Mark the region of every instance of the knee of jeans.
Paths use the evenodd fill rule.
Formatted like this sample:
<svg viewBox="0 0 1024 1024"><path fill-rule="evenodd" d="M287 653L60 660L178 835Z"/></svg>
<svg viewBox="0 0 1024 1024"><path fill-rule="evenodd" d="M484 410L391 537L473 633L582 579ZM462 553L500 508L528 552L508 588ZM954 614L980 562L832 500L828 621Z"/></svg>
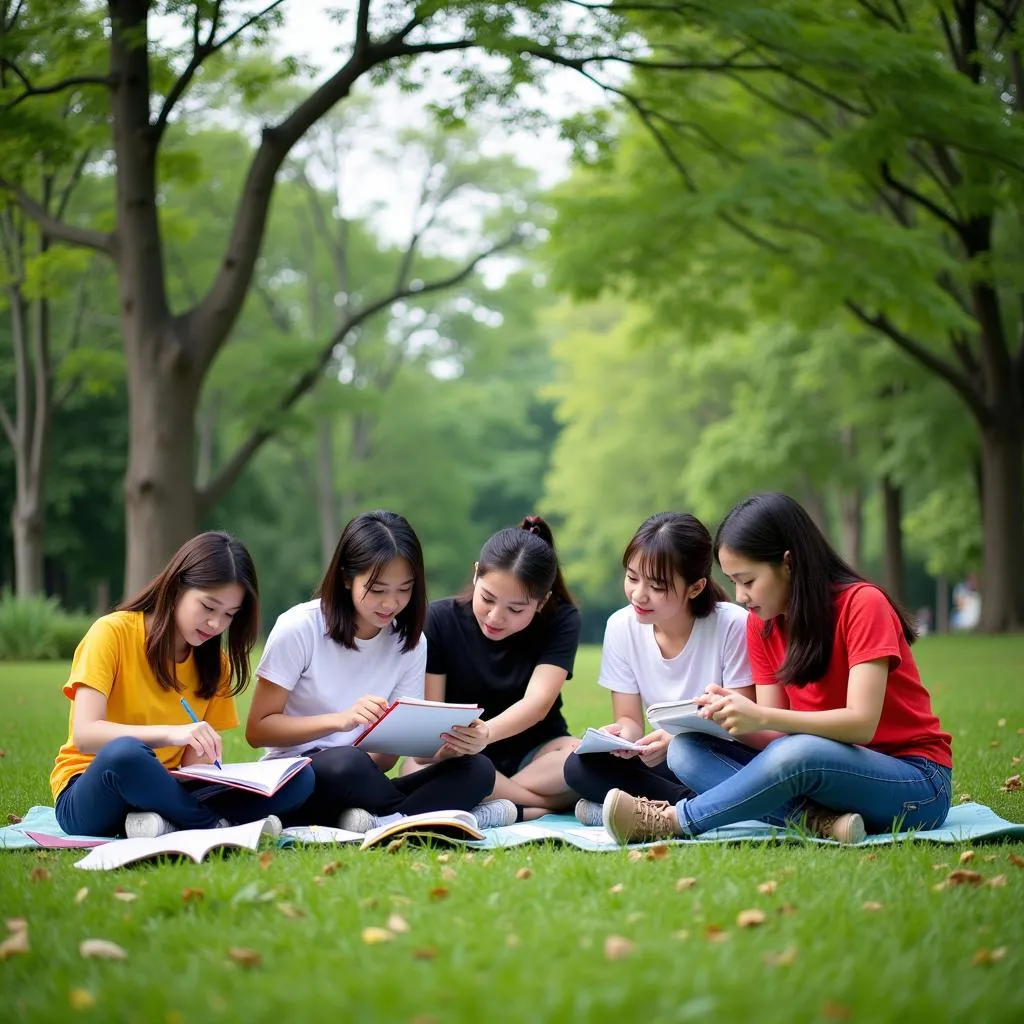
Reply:
<svg viewBox="0 0 1024 1024"><path fill-rule="evenodd" d="M128 771L141 762L146 764L149 759L156 759L156 753L142 741L132 737L119 737L106 744L98 753L96 757L104 769L119 772Z"/></svg>
<svg viewBox="0 0 1024 1024"><path fill-rule="evenodd" d="M834 749L836 741L806 734L794 734L779 738L768 745L759 756L759 763L768 771L774 774L790 773L815 767Z"/></svg>
<svg viewBox="0 0 1024 1024"><path fill-rule="evenodd" d="M695 766L699 760L706 758L708 749L707 738L697 733L683 733L674 737L668 748L666 763L670 771L679 779L684 782L693 775Z"/></svg>

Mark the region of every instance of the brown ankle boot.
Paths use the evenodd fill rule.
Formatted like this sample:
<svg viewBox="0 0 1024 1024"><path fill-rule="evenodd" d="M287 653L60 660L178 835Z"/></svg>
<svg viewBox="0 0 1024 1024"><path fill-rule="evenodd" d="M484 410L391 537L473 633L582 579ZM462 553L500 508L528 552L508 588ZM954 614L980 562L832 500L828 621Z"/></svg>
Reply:
<svg viewBox="0 0 1024 1024"><path fill-rule="evenodd" d="M613 789L606 795L602 809L604 826L621 845L633 842L644 842L667 838L678 838L681 834L675 819L674 809L667 802L632 796L619 789Z"/></svg>
<svg viewBox="0 0 1024 1024"><path fill-rule="evenodd" d="M865 838L866 832L862 816L856 813L841 813L819 807L806 812L806 829L813 835L847 845L859 844Z"/></svg>

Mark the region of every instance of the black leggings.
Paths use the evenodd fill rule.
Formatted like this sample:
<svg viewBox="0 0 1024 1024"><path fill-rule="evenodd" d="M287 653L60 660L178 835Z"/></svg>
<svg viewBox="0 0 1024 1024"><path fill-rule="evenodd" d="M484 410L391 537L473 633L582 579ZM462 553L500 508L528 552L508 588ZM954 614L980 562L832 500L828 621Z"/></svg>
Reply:
<svg viewBox="0 0 1024 1024"><path fill-rule="evenodd" d="M600 803L612 788L620 789L633 796L641 796L674 804L694 794L674 776L665 762L653 768L646 767L639 757L626 759L603 753L578 754L574 753L567 758L564 768L564 777L567 785L586 799Z"/></svg>
<svg viewBox="0 0 1024 1024"><path fill-rule="evenodd" d="M389 778L365 751L349 746L340 746L320 750L310 755L315 779L313 794L300 810L289 815L290 823L337 826L341 811L355 807L362 808L377 816L395 813L409 814L450 809L471 810L493 791L495 775L492 763L482 755L456 757L435 763L408 776Z"/></svg>

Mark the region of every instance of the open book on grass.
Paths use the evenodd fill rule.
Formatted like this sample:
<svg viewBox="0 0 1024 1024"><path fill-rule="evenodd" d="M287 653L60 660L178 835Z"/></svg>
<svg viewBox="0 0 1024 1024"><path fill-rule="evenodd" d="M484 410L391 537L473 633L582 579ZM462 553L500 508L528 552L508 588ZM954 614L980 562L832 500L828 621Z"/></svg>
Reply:
<svg viewBox="0 0 1024 1024"><path fill-rule="evenodd" d="M668 733L675 735L686 732L698 732L732 741L737 739L716 722L699 716L700 705L692 700L660 702L649 705L646 711L647 717L654 728L663 730Z"/></svg>
<svg viewBox="0 0 1024 1024"><path fill-rule="evenodd" d="M403 697L390 703L380 718L366 729L353 744L369 752L419 757L432 757L443 745L441 734L448 731L455 725L468 725L479 717L482 708L474 704L458 704Z"/></svg>
<svg viewBox="0 0 1024 1024"><path fill-rule="evenodd" d="M209 764L193 765L172 770L171 774L177 777L224 785L268 796L274 795L306 765L310 763L310 757L299 757L268 759L252 762L224 763L221 768Z"/></svg>
<svg viewBox="0 0 1024 1024"><path fill-rule="evenodd" d="M255 850L259 843L265 818L253 822L232 827L175 831L155 838L132 838L111 841L95 848L84 858L76 862L75 867L85 870L109 870L139 861L163 855L188 857L198 863L213 849L220 847L233 847Z"/></svg>
<svg viewBox="0 0 1024 1024"><path fill-rule="evenodd" d="M592 728L588 728L576 750L576 754L601 753L606 753L618 750L642 750L643 748L637 744L626 739Z"/></svg>
<svg viewBox="0 0 1024 1024"><path fill-rule="evenodd" d="M360 848L367 849L400 838L405 838L411 841L432 841L450 844L484 840L484 836L477 826L476 818L471 812L462 810L443 810L404 816L393 823L368 830Z"/></svg>

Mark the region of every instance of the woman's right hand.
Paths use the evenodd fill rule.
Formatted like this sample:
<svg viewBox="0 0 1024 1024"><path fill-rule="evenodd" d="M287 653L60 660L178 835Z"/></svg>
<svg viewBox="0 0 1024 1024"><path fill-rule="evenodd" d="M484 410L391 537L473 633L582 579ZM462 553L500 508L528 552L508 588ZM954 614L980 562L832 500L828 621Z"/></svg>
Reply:
<svg viewBox="0 0 1024 1024"><path fill-rule="evenodd" d="M621 737L623 728L622 723L616 722L600 728L599 731L615 736ZM615 750L610 752L614 756L626 759L630 759L639 756L639 752L630 750Z"/></svg>
<svg viewBox="0 0 1024 1024"><path fill-rule="evenodd" d="M388 706L388 701L383 698L372 695L365 695L357 700L350 708L338 714L339 723L336 731L349 731L358 727L371 725L378 721Z"/></svg>
<svg viewBox="0 0 1024 1024"><path fill-rule="evenodd" d="M190 763L203 763L210 764L221 759L222 751L222 739L219 733L206 721L184 725L173 726L169 729L167 746L182 747L190 749L194 756Z"/></svg>

